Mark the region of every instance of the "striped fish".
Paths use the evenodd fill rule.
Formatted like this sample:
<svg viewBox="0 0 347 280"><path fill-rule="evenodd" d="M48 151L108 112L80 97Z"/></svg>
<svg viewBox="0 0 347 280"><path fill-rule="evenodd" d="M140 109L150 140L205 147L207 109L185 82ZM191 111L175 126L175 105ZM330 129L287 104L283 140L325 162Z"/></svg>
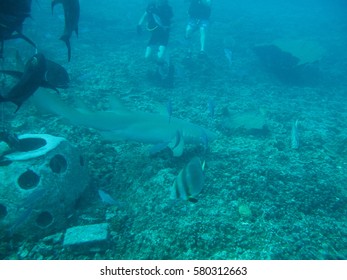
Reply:
<svg viewBox="0 0 347 280"><path fill-rule="evenodd" d="M174 199L178 199L187 200L191 202L197 202L196 196L201 192L204 184L204 171L203 173L205 162L201 163L201 161L198 157L194 157L180 172L176 178L173 184L172 193L171 197Z"/></svg>

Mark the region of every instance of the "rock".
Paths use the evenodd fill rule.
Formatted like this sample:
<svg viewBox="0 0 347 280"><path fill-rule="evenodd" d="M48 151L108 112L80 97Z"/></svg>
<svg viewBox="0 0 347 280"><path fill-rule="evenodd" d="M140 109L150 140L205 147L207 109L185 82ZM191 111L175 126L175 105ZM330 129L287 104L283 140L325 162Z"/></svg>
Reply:
<svg viewBox="0 0 347 280"><path fill-rule="evenodd" d="M99 243L106 242L108 238L108 224L106 223L102 223L100 224L86 225L82 226L78 226L67 229L67 230L65 234L63 245L66 246L72 246L88 244L94 244Z"/></svg>
<svg viewBox="0 0 347 280"><path fill-rule="evenodd" d="M266 69L276 76L284 82L292 84L301 84L314 83L319 81L321 77L319 66L319 63L323 56L324 50L318 43L301 40L276 40L269 44L256 45L253 49Z"/></svg>
<svg viewBox="0 0 347 280"><path fill-rule="evenodd" d="M238 210L240 217L244 219L251 219L252 217L252 213L250 208L247 203L243 203L239 205Z"/></svg>

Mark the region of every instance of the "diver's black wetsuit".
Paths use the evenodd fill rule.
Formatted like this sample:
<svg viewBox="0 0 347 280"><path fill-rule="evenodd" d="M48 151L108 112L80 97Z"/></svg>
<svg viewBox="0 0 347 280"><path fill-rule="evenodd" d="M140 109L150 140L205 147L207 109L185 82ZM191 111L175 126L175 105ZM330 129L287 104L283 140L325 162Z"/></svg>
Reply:
<svg viewBox="0 0 347 280"><path fill-rule="evenodd" d="M147 29L151 32L151 36L147 46L159 45L163 46L167 46L169 38L170 30L171 19L173 16L172 8L168 5L157 6L156 4L148 4L146 11L148 15L148 20Z"/></svg>
<svg viewBox="0 0 347 280"><path fill-rule="evenodd" d="M202 20L209 20L211 13L211 8L209 5L203 4L201 0L191 0L191 3L189 7L188 13L191 19Z"/></svg>

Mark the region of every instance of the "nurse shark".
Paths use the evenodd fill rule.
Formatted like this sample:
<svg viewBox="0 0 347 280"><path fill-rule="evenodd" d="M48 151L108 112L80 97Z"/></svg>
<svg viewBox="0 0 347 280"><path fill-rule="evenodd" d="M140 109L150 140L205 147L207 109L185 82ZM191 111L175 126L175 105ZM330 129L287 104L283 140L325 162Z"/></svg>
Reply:
<svg viewBox="0 0 347 280"><path fill-rule="evenodd" d="M94 112L76 109L68 105L52 94L48 93L43 94L39 93L35 95L35 101L38 105L55 114L69 120L73 124L96 129L106 140L115 141L123 140L134 141L154 145L158 147L151 150L160 151L163 147L168 147L172 149L175 156L180 156L184 148L184 144L203 144L207 138L209 144L217 137L216 133L200 126L184 120L173 117L169 120L168 116L159 114L137 111L131 111L119 106L111 111L100 111Z"/></svg>

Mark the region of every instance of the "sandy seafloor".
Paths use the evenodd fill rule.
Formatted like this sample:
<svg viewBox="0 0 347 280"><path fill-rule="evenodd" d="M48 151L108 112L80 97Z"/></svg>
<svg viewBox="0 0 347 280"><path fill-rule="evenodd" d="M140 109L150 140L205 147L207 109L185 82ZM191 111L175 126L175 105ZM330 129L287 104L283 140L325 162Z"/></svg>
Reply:
<svg viewBox="0 0 347 280"><path fill-rule="evenodd" d="M193 122L216 132L218 137L204 154L203 146L187 146L183 156L175 159L166 154L150 157L148 153L149 145L135 142L105 142L95 130L71 125L54 116L38 111L29 101L15 114L13 105L7 103L4 107L5 124L17 133L46 133L64 137L82 150L88 164L91 181L71 219L67 220L66 228L81 225L108 222L110 231L109 241L106 248L76 251L66 250L62 245L63 229L55 234L61 237L51 239L18 237L12 240L1 240L0 254L3 259L347 259L347 188L347 131L346 32L346 23L337 19L317 30L314 18L325 9L317 7L307 12L307 7L280 10L277 16L269 11L257 14L257 5L248 11L246 5L238 7L236 2L227 10L215 5L213 20L209 30L207 45L208 57L202 60L194 55L190 64L184 63L185 51L182 41L186 19L184 3L174 4L176 15L170 43L170 53L176 69L174 88L163 88L147 77L152 65L142 59L148 35L144 33L140 38L135 35L136 23L144 8L144 1L111 4L105 0L100 0L98 7L87 6L88 1L82 1L79 37L72 35L72 58L70 64L66 62L66 47L58 40L63 28L61 10L51 17L49 4L33 5L33 20L27 20L25 26L26 34L34 39L45 55L66 67L71 77L70 88L61 91L61 98L77 107L75 100L82 100L90 110L105 110L109 108L109 99L113 96L119 97L128 109L135 111L162 112L169 100L173 105L173 116ZM321 78L313 83L305 85L283 83L265 69L252 50L255 44L271 41L284 35L296 38L307 38L321 44L325 51L320 63ZM204 188L196 203L170 200L171 187L176 175L193 156L199 156L206 161ZM234 116L246 116L262 119L266 127L263 131L233 127ZM20 47L23 57L29 57L32 53L31 47L20 41L5 44L5 66L11 66L11 54ZM102 203L96 192L100 187L126 206L119 208ZM291 128L297 119L300 144L298 149L291 148ZM232 48L233 62L229 65L223 51L225 47ZM215 103L215 115L211 116L208 109L209 99ZM305 15L305 24L299 23Z"/></svg>

